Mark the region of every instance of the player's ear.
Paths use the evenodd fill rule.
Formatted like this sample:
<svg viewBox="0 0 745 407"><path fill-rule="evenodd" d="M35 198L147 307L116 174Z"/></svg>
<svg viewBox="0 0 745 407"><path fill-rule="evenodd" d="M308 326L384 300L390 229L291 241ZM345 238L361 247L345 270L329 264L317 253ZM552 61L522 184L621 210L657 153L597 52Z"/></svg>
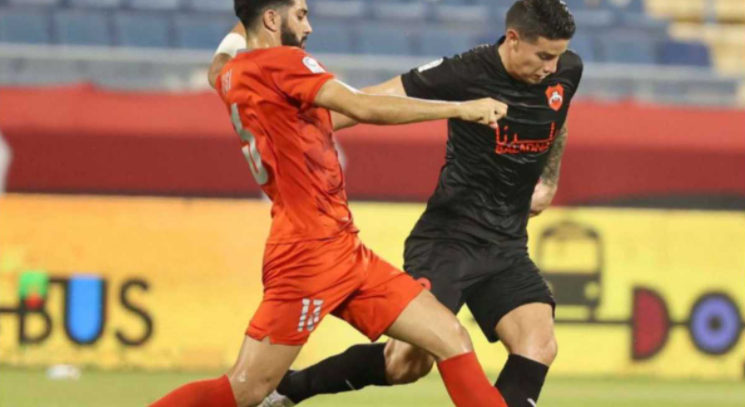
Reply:
<svg viewBox="0 0 745 407"><path fill-rule="evenodd" d="M506 41L508 45L513 51L517 50L520 39L519 33L515 30L511 28L506 31Z"/></svg>
<svg viewBox="0 0 745 407"><path fill-rule="evenodd" d="M277 32L280 31L282 22L282 17L278 11L273 9L269 9L264 12L263 17L263 23L266 29L273 32Z"/></svg>

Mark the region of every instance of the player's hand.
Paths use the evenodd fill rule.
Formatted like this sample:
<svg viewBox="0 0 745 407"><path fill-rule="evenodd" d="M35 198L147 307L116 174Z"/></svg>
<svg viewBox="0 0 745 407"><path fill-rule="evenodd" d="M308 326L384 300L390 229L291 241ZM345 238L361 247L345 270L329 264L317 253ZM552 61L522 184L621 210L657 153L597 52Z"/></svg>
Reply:
<svg viewBox="0 0 745 407"><path fill-rule="evenodd" d="M530 217L538 216L549 207L556 193L558 188L539 181L535 188L532 196L530 212Z"/></svg>
<svg viewBox="0 0 745 407"><path fill-rule="evenodd" d="M498 129L497 121L507 115L508 107L505 103L489 98L482 99L466 102L460 104L460 112L459 119L466 121L474 122L489 126L495 129Z"/></svg>

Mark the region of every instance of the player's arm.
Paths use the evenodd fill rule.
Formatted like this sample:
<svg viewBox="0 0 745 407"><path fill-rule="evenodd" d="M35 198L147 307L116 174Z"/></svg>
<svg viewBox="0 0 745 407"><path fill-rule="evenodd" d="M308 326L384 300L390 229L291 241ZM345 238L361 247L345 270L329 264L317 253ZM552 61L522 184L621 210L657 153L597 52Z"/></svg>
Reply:
<svg viewBox="0 0 745 407"><path fill-rule="evenodd" d="M496 128L496 122L507 114L507 105L492 99L484 99L468 102L452 102L430 101L392 95L369 94L353 88L333 78L322 85L315 98L316 105L342 114L358 122L382 125L393 125L452 118L488 125Z"/></svg>
<svg viewBox="0 0 745 407"><path fill-rule="evenodd" d="M242 24L239 21L227 35L220 44L215 54L208 72L208 81L211 87L215 88L217 78L224 66L233 58L234 58L238 50L246 48L246 31Z"/></svg>
<svg viewBox="0 0 745 407"><path fill-rule="evenodd" d="M362 92L372 94L402 96L407 96L402 81L401 76L397 76L397 77L377 85L372 86L361 89ZM332 111L332 121L335 131L354 126L359 122L335 111Z"/></svg>
<svg viewBox="0 0 745 407"><path fill-rule="evenodd" d="M540 178L539 182L536 186L532 198L531 205L530 216L536 216L540 214L549 207L558 189L558 186L562 159L566 145L568 134L567 124L565 123L554 142L550 147L548 161Z"/></svg>

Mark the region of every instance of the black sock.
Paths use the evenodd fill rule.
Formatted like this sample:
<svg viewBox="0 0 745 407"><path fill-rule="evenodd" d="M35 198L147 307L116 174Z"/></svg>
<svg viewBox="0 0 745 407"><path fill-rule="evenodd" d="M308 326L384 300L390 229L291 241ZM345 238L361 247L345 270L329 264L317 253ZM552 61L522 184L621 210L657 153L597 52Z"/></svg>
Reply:
<svg viewBox="0 0 745 407"><path fill-rule="evenodd" d="M330 394L358 390L369 385L387 386L384 349L386 344L354 345L343 353L326 359L306 369L289 373L283 378L276 391L297 403L319 394Z"/></svg>
<svg viewBox="0 0 745 407"><path fill-rule="evenodd" d="M549 367L533 360L517 355L510 355L495 385L501 392L508 406L513 407L535 407L527 400L531 399L536 404L549 369Z"/></svg>

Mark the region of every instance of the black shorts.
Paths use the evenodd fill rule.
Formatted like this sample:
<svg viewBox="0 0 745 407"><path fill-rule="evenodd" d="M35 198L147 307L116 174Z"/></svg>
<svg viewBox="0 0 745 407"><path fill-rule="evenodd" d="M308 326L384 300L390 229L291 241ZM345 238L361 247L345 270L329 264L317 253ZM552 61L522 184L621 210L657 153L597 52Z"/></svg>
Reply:
<svg viewBox="0 0 745 407"><path fill-rule="evenodd" d="M434 294L436 298L456 315L464 304L467 304L471 312L484 334L491 343L499 341L495 329L501 318L516 308L529 303L549 303L555 310L555 302L549 287L524 247L510 248L493 245L478 245L457 241L415 238L411 237L406 241L404 269L413 277L421 282Z"/></svg>

